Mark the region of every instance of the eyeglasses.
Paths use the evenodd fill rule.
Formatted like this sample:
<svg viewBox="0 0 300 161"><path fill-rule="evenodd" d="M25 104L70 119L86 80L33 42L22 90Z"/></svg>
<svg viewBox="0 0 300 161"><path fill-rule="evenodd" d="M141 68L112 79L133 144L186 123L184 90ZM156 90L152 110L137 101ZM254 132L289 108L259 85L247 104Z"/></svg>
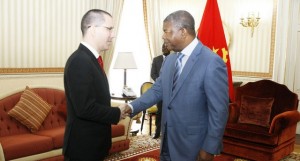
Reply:
<svg viewBox="0 0 300 161"><path fill-rule="evenodd" d="M95 26L98 27L102 27L106 28L109 32L112 32L114 28L114 27L101 26Z"/></svg>
<svg viewBox="0 0 300 161"><path fill-rule="evenodd" d="M106 28L111 34L112 32L114 28L114 27L101 26L95 25L93 26L96 27L101 27ZM93 25L86 27L89 28Z"/></svg>

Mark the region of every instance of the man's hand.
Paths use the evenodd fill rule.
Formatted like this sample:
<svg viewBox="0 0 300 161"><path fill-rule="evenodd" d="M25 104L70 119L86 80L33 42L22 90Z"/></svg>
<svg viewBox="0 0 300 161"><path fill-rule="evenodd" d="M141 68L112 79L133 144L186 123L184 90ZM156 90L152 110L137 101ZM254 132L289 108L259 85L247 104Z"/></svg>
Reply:
<svg viewBox="0 0 300 161"><path fill-rule="evenodd" d="M129 115L126 113L125 114L126 109L126 104L124 105L125 104L121 104L118 108L119 108L121 112L120 115L120 120L125 118L127 116Z"/></svg>
<svg viewBox="0 0 300 161"><path fill-rule="evenodd" d="M126 112L129 116L132 112L132 111L131 107L127 104L124 105L126 105L125 110L125 114Z"/></svg>
<svg viewBox="0 0 300 161"><path fill-rule="evenodd" d="M119 107L121 112L120 119L124 119L125 117L130 115L132 112L132 111L129 105L125 103L126 104L121 104Z"/></svg>
<svg viewBox="0 0 300 161"><path fill-rule="evenodd" d="M206 152L202 150L201 149L198 155L197 161L213 161L214 157L214 155Z"/></svg>

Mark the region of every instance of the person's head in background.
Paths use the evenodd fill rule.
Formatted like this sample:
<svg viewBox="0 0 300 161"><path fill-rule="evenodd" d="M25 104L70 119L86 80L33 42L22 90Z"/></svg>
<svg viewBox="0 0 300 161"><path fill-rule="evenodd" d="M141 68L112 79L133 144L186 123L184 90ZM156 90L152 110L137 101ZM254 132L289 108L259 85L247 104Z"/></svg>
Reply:
<svg viewBox="0 0 300 161"><path fill-rule="evenodd" d="M81 21L81 29L83 37L83 41L91 45L92 47L96 49L99 54L102 51L108 50L111 44L114 37L113 30L114 26L113 25L113 20L111 14L103 10L97 9L92 9L87 12L83 17Z"/></svg>
<svg viewBox="0 0 300 161"><path fill-rule="evenodd" d="M179 52L180 52L194 40L196 36L195 28L195 24L193 16L188 12L183 10L179 10L174 12L170 14L164 19L163 24L163 31L164 33L162 37L164 41L164 43L170 51Z"/></svg>
<svg viewBox="0 0 300 161"><path fill-rule="evenodd" d="M168 56L170 54L170 50L168 50L167 46L163 43L162 47L162 51L164 56Z"/></svg>

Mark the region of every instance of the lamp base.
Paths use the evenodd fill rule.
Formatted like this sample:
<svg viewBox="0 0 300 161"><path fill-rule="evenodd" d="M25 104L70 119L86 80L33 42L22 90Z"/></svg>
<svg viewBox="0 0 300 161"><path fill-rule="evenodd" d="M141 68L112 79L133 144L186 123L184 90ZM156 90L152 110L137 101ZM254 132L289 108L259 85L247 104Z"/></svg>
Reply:
<svg viewBox="0 0 300 161"><path fill-rule="evenodd" d="M123 88L122 93L126 96L135 97L136 95L133 90L129 87L124 87L124 90Z"/></svg>

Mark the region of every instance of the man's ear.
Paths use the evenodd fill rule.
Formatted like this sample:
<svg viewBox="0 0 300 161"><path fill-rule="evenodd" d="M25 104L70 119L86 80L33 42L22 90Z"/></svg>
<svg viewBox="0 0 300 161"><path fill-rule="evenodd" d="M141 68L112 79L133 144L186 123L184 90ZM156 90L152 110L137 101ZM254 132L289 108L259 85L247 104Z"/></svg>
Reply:
<svg viewBox="0 0 300 161"><path fill-rule="evenodd" d="M182 31L181 34L182 38L186 38L187 34L187 32L186 28L182 28L181 31Z"/></svg>
<svg viewBox="0 0 300 161"><path fill-rule="evenodd" d="M96 30L96 28L93 24L90 28L90 34L92 37L96 37L95 36L96 32L95 34Z"/></svg>

